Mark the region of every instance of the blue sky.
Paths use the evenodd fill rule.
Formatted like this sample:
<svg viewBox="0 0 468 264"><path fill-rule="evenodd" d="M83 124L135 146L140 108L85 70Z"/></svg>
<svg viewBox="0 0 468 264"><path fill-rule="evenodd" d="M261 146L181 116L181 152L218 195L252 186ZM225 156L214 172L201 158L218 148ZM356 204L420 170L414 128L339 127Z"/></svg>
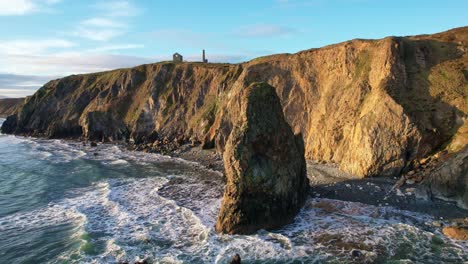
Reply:
<svg viewBox="0 0 468 264"><path fill-rule="evenodd" d="M468 1L464 0L246 0L227 1L213 0L152 0L0 0L0 96L15 97L29 95L50 79L72 74L107 70L170 59L172 54L176 51L184 55L186 60L200 60L201 50L206 48L209 61L217 62L239 62L274 53L292 53L306 49L319 47L355 38L380 38L391 35L401 36L437 32L468 25Z"/></svg>

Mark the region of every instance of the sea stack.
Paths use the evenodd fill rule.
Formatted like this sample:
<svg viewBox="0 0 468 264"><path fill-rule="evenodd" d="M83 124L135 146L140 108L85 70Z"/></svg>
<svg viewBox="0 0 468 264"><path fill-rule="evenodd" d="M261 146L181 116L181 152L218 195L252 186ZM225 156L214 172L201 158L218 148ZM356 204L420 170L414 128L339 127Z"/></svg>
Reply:
<svg viewBox="0 0 468 264"><path fill-rule="evenodd" d="M227 182L220 211L216 225L216 232L231 234L250 234L260 229L275 229L291 222L305 201L308 187L308 180L306 174L306 165L304 155L304 146L301 135L294 135L292 130L285 120L280 101L273 87L265 83L253 83L242 92L240 103L240 111L233 123L233 129L227 141L223 156Z"/></svg>

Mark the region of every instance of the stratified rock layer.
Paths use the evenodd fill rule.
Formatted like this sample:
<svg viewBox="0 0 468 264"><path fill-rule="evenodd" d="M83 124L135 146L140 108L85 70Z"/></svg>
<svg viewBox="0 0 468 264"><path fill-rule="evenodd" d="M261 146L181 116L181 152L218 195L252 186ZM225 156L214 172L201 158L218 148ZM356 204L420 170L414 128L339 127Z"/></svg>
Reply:
<svg viewBox="0 0 468 264"><path fill-rule="evenodd" d="M252 233L259 229L269 229L279 227L291 221L299 210L305 200L308 184L302 136L295 137L284 117L279 99L274 88L264 83L255 83L242 92L238 116L234 122L234 126L227 142L224 154L224 161L227 183L221 207L216 226L218 232L233 234L247 234Z"/></svg>
<svg viewBox="0 0 468 264"><path fill-rule="evenodd" d="M7 117L14 114L21 106L25 99L26 98L4 98L0 99L0 117Z"/></svg>
<svg viewBox="0 0 468 264"><path fill-rule="evenodd" d="M100 73L71 76L49 82L33 96L26 99L26 103L15 115L8 118L2 128L2 132L38 136L80 138L95 140L126 140L141 144L149 144L177 138L191 139L206 148L215 147L221 154L232 129L236 106L243 87L253 82L265 82L275 87L287 121L295 133L303 134L306 159L336 163L344 171L362 177L382 175L397 175L412 169L415 163L441 150L456 137L458 145L448 151L453 154L466 146L468 135L466 120L468 113L468 26L437 34L408 37L390 37L379 40L354 40L317 49L313 49L293 54L282 54L264 57L240 64L158 63Z"/></svg>
<svg viewBox="0 0 468 264"><path fill-rule="evenodd" d="M459 207L461 207L468 210L468 145L464 149L445 158L445 160L431 170L426 170L426 179L425 183L431 191L432 195L438 198L451 201L455 201Z"/></svg>

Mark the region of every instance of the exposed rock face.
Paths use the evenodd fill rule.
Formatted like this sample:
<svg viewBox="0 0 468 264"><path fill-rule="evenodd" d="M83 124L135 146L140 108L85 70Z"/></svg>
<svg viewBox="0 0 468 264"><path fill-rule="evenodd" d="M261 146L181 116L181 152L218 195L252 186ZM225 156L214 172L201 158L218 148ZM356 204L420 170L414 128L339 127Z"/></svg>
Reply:
<svg viewBox="0 0 468 264"><path fill-rule="evenodd" d="M444 235L445 235L450 238L460 240L468 240L468 228L466 227L450 226L446 226L448 227L444 227L442 231Z"/></svg>
<svg viewBox="0 0 468 264"><path fill-rule="evenodd" d="M431 170L427 170L426 183L428 185L432 195L440 199L457 202L457 206L468 209L468 146L462 150L449 156L436 167Z"/></svg>
<svg viewBox="0 0 468 264"><path fill-rule="evenodd" d="M295 132L303 135L306 159L338 163L342 170L362 177L378 175L395 175L410 169L414 161L424 158L438 151L455 137L462 138L459 142L462 146L467 144L467 129L461 129L466 123L468 104L467 70L468 66L468 26L438 34L399 38L391 37L379 40L355 40L295 54L283 54L264 57L240 64L159 63L101 73L71 76L49 82L32 97L27 99L25 105L2 126L2 132L52 137L82 137L92 140L132 140L137 143L152 144L157 140L173 139L183 135L206 148L215 147L221 154L232 129L235 106L245 85L254 82L265 82L275 87L287 121Z"/></svg>
<svg viewBox="0 0 468 264"><path fill-rule="evenodd" d="M6 117L14 114L17 109L18 111L18 109L24 101L26 99L22 98L3 98L1 99L0 100L0 117Z"/></svg>
<svg viewBox="0 0 468 264"><path fill-rule="evenodd" d="M249 234L261 229L277 228L291 221L299 210L305 200L308 184L302 137L300 135L296 137L284 118L280 102L274 88L264 83L254 83L242 92L240 103L240 111L234 122L234 126L227 142L224 154L225 171L227 178L227 183L220 212L216 224L216 230L223 233L236 234Z"/></svg>

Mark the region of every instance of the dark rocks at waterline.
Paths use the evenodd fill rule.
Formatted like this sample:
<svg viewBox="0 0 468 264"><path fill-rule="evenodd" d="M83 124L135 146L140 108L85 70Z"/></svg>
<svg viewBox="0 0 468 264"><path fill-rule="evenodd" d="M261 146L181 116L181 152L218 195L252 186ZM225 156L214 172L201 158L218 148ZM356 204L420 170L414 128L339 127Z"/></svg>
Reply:
<svg viewBox="0 0 468 264"><path fill-rule="evenodd" d="M430 191L432 196L442 199L456 202L459 207L466 209L468 209L468 145L458 152L446 156L444 162L439 164L435 169L427 172L425 184Z"/></svg>
<svg viewBox="0 0 468 264"><path fill-rule="evenodd" d="M98 146L96 142L91 142L90 145L92 147L97 147Z"/></svg>
<svg viewBox="0 0 468 264"><path fill-rule="evenodd" d="M359 250L352 250L351 255L353 258L358 258L362 256L364 254Z"/></svg>
<svg viewBox="0 0 468 264"><path fill-rule="evenodd" d="M249 234L261 229L271 229L278 228L291 222L305 201L308 186L303 141L300 135L295 136L285 120L279 99L273 87L265 83L255 83L246 88L241 97L240 112L227 142L224 154L224 160L227 182L220 211L216 225L216 231L221 233L236 234Z"/></svg>
<svg viewBox="0 0 468 264"><path fill-rule="evenodd" d="M236 254L231 261L230 264L241 264L241 258L239 254Z"/></svg>

